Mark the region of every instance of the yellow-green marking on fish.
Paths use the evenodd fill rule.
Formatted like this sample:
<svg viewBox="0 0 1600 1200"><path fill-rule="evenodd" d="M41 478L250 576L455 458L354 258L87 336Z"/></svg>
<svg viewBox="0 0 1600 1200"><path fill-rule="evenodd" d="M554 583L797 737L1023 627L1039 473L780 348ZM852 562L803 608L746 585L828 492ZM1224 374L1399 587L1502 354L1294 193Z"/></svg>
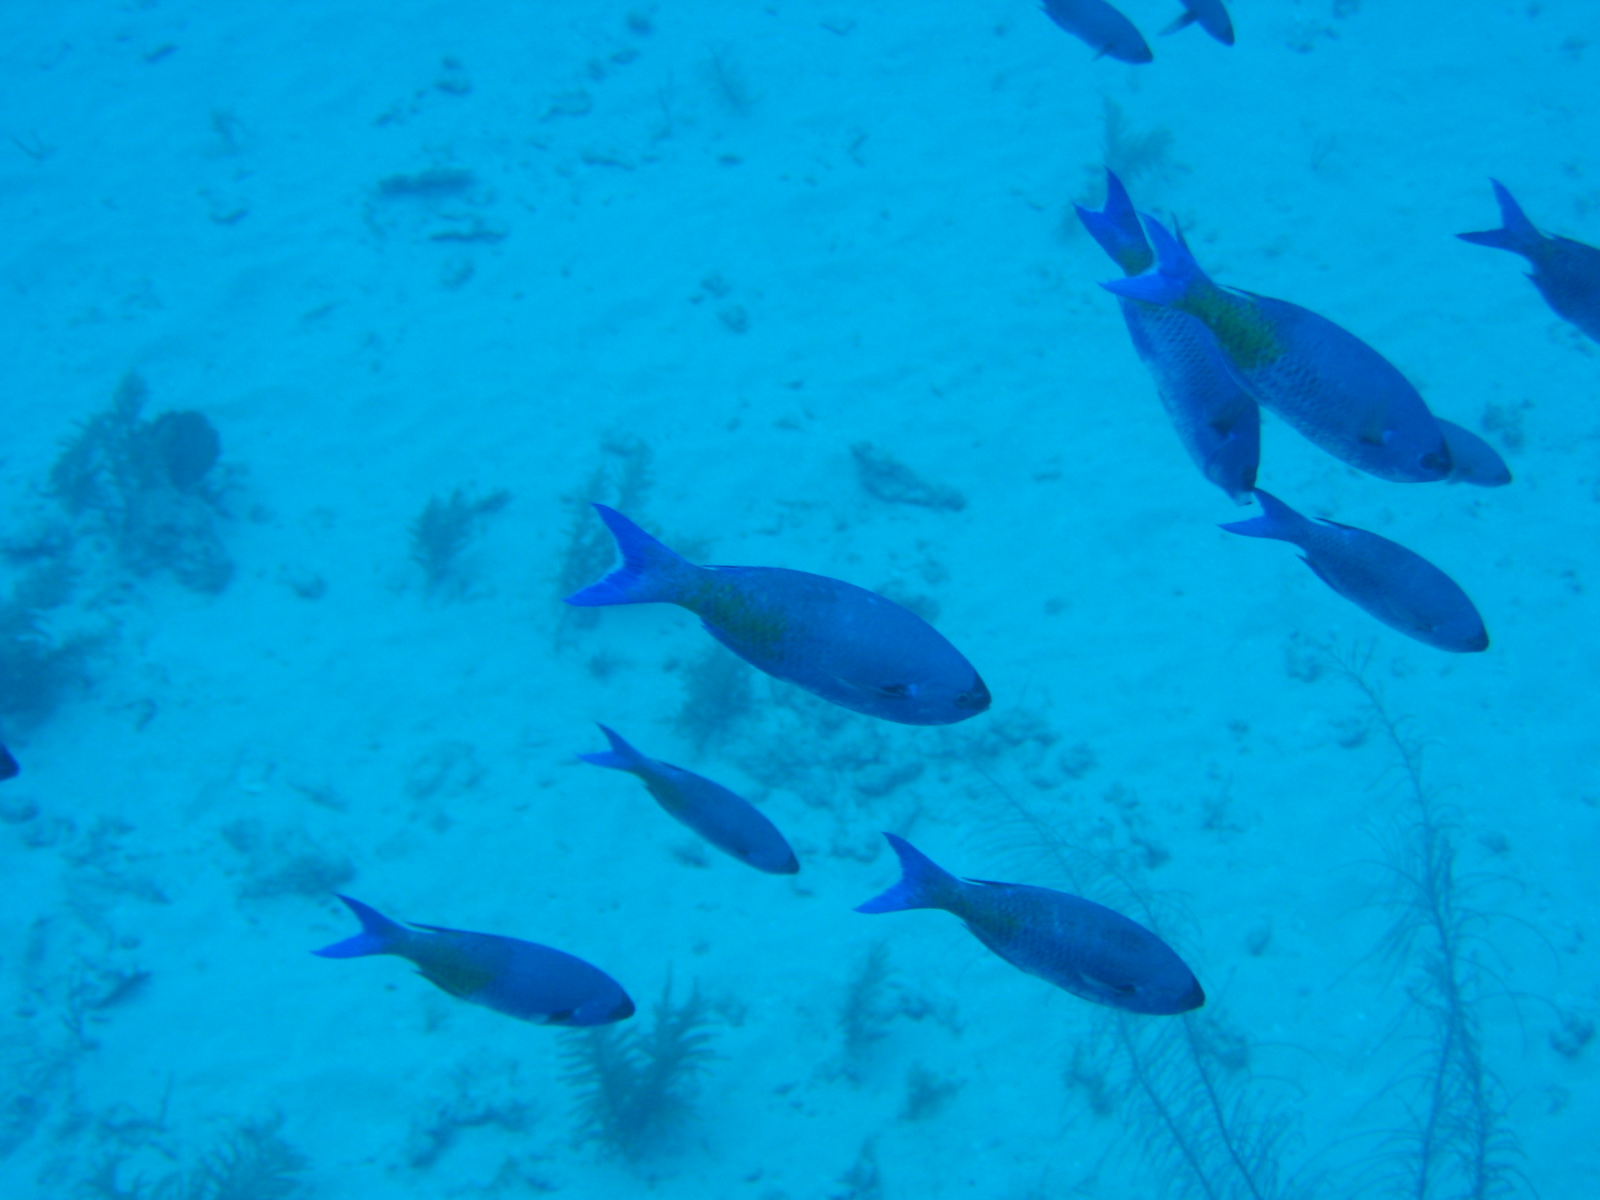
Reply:
<svg viewBox="0 0 1600 1200"><path fill-rule="evenodd" d="M1274 327L1272 321L1248 301L1231 295L1219 288L1192 287L1179 304L1180 310L1194 316L1209 328L1235 367L1244 370L1265 366L1281 358L1286 348Z"/></svg>

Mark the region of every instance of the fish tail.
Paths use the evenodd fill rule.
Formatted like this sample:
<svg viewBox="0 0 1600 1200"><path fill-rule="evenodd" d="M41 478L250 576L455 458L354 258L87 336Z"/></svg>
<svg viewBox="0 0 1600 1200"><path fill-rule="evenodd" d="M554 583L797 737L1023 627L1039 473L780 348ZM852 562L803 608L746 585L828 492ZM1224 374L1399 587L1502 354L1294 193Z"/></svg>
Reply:
<svg viewBox="0 0 1600 1200"><path fill-rule="evenodd" d="M1138 215L1124 186L1115 174L1107 168L1107 199L1102 210L1096 211L1074 204L1078 217L1091 236L1127 275L1137 275L1149 268L1155 259L1139 223Z"/></svg>
<svg viewBox="0 0 1600 1200"><path fill-rule="evenodd" d="M617 733L600 723L599 727L613 748L606 752L583 754L577 756L580 760L597 766L626 771L637 771L646 761L643 755L630 745Z"/></svg>
<svg viewBox="0 0 1600 1200"><path fill-rule="evenodd" d="M598 503L593 506L614 537L624 565L600 581L567 597L564 602L574 606L591 607L654 602L673 602L679 593L679 585L684 569L692 565L614 509Z"/></svg>
<svg viewBox="0 0 1600 1200"><path fill-rule="evenodd" d="M1186 12L1160 31L1165 35L1177 32L1197 21L1210 36L1225 45L1232 46L1235 42L1235 36L1230 17L1219 0L1214 6L1196 7L1193 0L1183 0Z"/></svg>
<svg viewBox="0 0 1600 1200"><path fill-rule="evenodd" d="M855 911L866 913L881 913L920 908L947 908L961 887L960 881L938 866L903 839L886 832L885 837L899 858L903 874L901 880L883 893L858 906Z"/></svg>
<svg viewBox="0 0 1600 1200"><path fill-rule="evenodd" d="M1120 296L1156 304L1173 305L1182 300L1196 283L1209 282L1180 238L1171 233L1155 218L1145 215L1142 223L1156 254L1156 270L1128 278L1102 283L1102 287Z"/></svg>
<svg viewBox="0 0 1600 1200"><path fill-rule="evenodd" d="M1529 258L1544 240L1504 185L1491 179L1502 216L1503 227L1495 230L1461 233L1456 236L1469 243L1507 250Z"/></svg>
<svg viewBox="0 0 1600 1200"><path fill-rule="evenodd" d="M1308 523L1303 516L1278 499L1260 489L1255 489L1253 495L1262 505L1263 515L1245 521L1222 524L1220 529L1245 536L1297 542Z"/></svg>
<svg viewBox="0 0 1600 1200"><path fill-rule="evenodd" d="M314 951L315 955L331 958L351 958L392 953L409 932L371 907L340 893L337 897L348 907L361 923L362 933Z"/></svg>

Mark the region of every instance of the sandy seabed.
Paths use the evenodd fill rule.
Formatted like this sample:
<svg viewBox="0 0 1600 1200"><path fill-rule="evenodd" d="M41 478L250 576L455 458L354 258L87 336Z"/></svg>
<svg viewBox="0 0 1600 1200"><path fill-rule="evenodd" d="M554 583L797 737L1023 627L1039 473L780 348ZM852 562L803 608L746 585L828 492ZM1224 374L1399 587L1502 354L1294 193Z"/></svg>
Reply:
<svg viewBox="0 0 1600 1200"><path fill-rule="evenodd" d="M888 4L11 2L1 20L1 540L14 646L81 647L50 706L11 680L3 731L24 765L1 810L0 1190L9 1196L752 1196L760 1199L1244 1195L1191 1068L1206 1063L1242 1138L1289 1120L1253 1167L1268 1196L1416 1193L1417 1120L1442 1028L1475 1030L1499 1162L1555 1200L1596 1188L1599 780L1595 750L1600 354L1518 278L1519 261L1450 236L1496 224L1488 176L1507 182L1541 228L1600 244L1593 4L1238 0L1231 50L1193 30L1154 39L1176 4L1126 0L1157 52L1144 68L1093 57L1024 0ZM1072 201L1098 204L1108 155L1145 208L1175 217L1217 280L1312 307L1378 347L1444 415L1491 438L1517 475L1509 489L1394 485L1355 473L1266 418L1261 483L1306 511L1384 533L1444 566L1478 602L1495 641L1487 655L1452 657L1399 637L1329 592L1282 547L1218 532L1238 512L1183 456L1101 281L1118 273L1071 217ZM906 729L834 711L735 665L677 608L609 609L591 624L559 605L561 579L594 557L585 501L629 499L634 515L697 561L788 566L849 580L917 606L980 667L994 709L950 730ZM681 1007L698 987L709 1049L684 1111L626 1154L582 1127L581 1038L452 1001L393 959L330 963L306 952L353 931L336 889L405 919L520 936L581 954L624 981L647 1031L664 988ZM855 915L896 873L878 830L900 830L957 873L1144 897L1211 997L1171 1046L1004 964L943 914ZM148 387L145 415L200 410L222 439L207 512L234 571L219 592L128 557L125 532L51 492L52 468L131 372ZM1414 791L1380 722L1324 648L1364 661L1450 830L1458 902L1470 921L1461 1023L1439 1025L1434 950L1388 947L1417 833ZM697 846L628 778L582 766L599 722L750 797L791 836L804 869L768 878ZM458 490L468 499L509 492L435 585L412 556L418 513ZM865 441L965 504L895 504L865 491L852 447ZM1197 1130L1203 1185L1129 1074L1132 1062ZM51 562L59 594L31 602ZM1471 1138L1449 1127L1439 1161Z"/></svg>

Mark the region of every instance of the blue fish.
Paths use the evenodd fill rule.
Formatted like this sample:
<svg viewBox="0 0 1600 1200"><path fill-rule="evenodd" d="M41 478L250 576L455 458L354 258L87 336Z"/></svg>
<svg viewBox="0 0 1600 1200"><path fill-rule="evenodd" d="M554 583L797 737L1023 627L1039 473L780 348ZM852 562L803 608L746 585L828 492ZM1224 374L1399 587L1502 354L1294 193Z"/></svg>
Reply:
<svg viewBox="0 0 1600 1200"><path fill-rule="evenodd" d="M1321 316L1288 302L1218 286L1201 270L1186 248L1157 221L1146 217L1145 225L1157 252L1158 271L1102 284L1118 296L1169 306L1196 317L1211 331L1231 369L1252 395L1325 451L1368 473L1401 483L1445 480L1451 468L1448 444L1421 396L1393 365L1356 337Z"/></svg>
<svg viewBox="0 0 1600 1200"><path fill-rule="evenodd" d="M0 781L6 780L16 777L20 772L19 764L4 745L0 745Z"/></svg>
<svg viewBox="0 0 1600 1200"><path fill-rule="evenodd" d="M1096 57L1107 56L1132 64L1146 63L1153 60L1153 54L1147 42L1128 18L1104 0L1044 0L1043 11L1061 28L1085 42L1096 51Z"/></svg>
<svg viewBox="0 0 1600 1200"><path fill-rule="evenodd" d="M1163 30L1163 34L1174 33L1196 22L1212 37L1225 45L1232 46L1236 39L1229 14L1220 0L1181 0L1186 11Z"/></svg>
<svg viewBox="0 0 1600 1200"><path fill-rule="evenodd" d="M681 768L645 757L610 728L599 725L612 747L612 751L579 755L581 761L634 774L667 813L734 858L766 873L795 875L799 870L799 863L791 847L772 822L748 802L721 785Z"/></svg>
<svg viewBox="0 0 1600 1200"><path fill-rule="evenodd" d="M1259 466L1259 407L1234 376L1210 332L1197 319L1176 309L1118 296L1118 301L1136 351L1155 381L1159 397L1186 451L1205 477L1241 504L1248 504ZM1074 206L1087 231L1129 276L1140 274L1155 262L1130 199L1120 180L1108 169L1106 206L1099 212Z"/></svg>
<svg viewBox="0 0 1600 1200"><path fill-rule="evenodd" d="M1484 487L1498 487L1510 484L1513 478L1510 469L1501 456L1484 439L1455 423L1435 417L1449 447L1452 463L1450 482L1461 482Z"/></svg>
<svg viewBox="0 0 1600 1200"><path fill-rule="evenodd" d="M1459 238L1471 243L1508 250L1524 257L1534 268L1529 277L1551 309L1595 341L1600 342L1600 249L1560 236L1548 237L1539 233L1506 188L1497 181L1491 181L1503 217L1502 229L1458 234Z"/></svg>
<svg viewBox="0 0 1600 1200"><path fill-rule="evenodd" d="M616 539L624 565L603 580L566 598L568 605L595 606L660 602L678 604L699 616L706 631L752 666L851 710L907 725L945 725L965 720L988 709L991 694L971 664L929 624L906 609L870 591L834 579L782 568L701 566L690 563L611 508L594 506Z"/></svg>
<svg viewBox="0 0 1600 1200"><path fill-rule="evenodd" d="M390 954L412 962L424 978L455 997L531 1023L564 1026L598 1026L624 1020L635 1013L634 1003L615 980L590 964L558 950L512 938L425 925L403 926L357 900L339 895L362 924L362 933L312 952L327 958L350 958Z"/></svg>
<svg viewBox="0 0 1600 1200"><path fill-rule="evenodd" d="M947 873L902 838L885 833L901 864L904 877L887 891L857 907L858 912L879 913L918 908L944 909L960 918L980 943L1014 966L1088 1001L1137 1013L1173 1016L1199 1008L1206 1000L1200 984L1178 955L1154 933L1115 911L1076 896L1036 886L960 879Z"/></svg>
<svg viewBox="0 0 1600 1200"><path fill-rule="evenodd" d="M1376 534L1323 519L1311 521L1271 495L1258 489L1255 494L1263 509L1263 516L1220 526L1224 530L1246 536L1286 541L1303 550L1303 560L1326 585L1399 632L1438 649L1460 653L1486 651L1490 641L1479 612L1463 590L1441 570L1406 548Z"/></svg>

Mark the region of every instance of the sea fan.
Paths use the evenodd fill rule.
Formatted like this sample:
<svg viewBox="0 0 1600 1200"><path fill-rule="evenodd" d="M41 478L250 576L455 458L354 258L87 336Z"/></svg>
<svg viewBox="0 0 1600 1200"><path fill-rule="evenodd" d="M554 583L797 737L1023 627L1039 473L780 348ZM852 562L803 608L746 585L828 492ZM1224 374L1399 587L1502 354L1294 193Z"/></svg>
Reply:
<svg viewBox="0 0 1600 1200"><path fill-rule="evenodd" d="M300 1191L303 1185L297 1177L308 1166L305 1157L278 1134L279 1121L242 1123L190 1172L183 1191L184 1200L284 1200Z"/></svg>
<svg viewBox="0 0 1600 1200"><path fill-rule="evenodd" d="M696 988L682 1004L673 1004L669 979L647 1029L610 1025L576 1033L566 1048L567 1079L578 1092L579 1140L596 1140L629 1161L638 1161L656 1147L662 1135L684 1120L692 1109L694 1079L715 1056L710 1047L708 1007Z"/></svg>
<svg viewBox="0 0 1600 1200"><path fill-rule="evenodd" d="M1383 952L1398 967L1413 966L1419 983L1410 989L1408 1010L1423 1024L1419 1034L1424 1046L1414 1073L1398 1085L1405 1093L1409 1125L1389 1138L1389 1152L1379 1159L1388 1189L1421 1200L1486 1200L1490 1197L1526 1194L1531 1190L1519 1169L1520 1147L1506 1121L1503 1088L1484 1058L1478 1009L1485 972L1479 960L1479 930L1489 918L1466 901L1468 889L1457 870L1454 816L1424 784L1422 743L1408 736L1365 673L1366 658L1329 649L1329 655L1349 683L1363 696L1372 718L1396 756L1409 812L1398 836L1391 838L1390 861L1394 885L1391 903L1397 914L1383 942Z"/></svg>

